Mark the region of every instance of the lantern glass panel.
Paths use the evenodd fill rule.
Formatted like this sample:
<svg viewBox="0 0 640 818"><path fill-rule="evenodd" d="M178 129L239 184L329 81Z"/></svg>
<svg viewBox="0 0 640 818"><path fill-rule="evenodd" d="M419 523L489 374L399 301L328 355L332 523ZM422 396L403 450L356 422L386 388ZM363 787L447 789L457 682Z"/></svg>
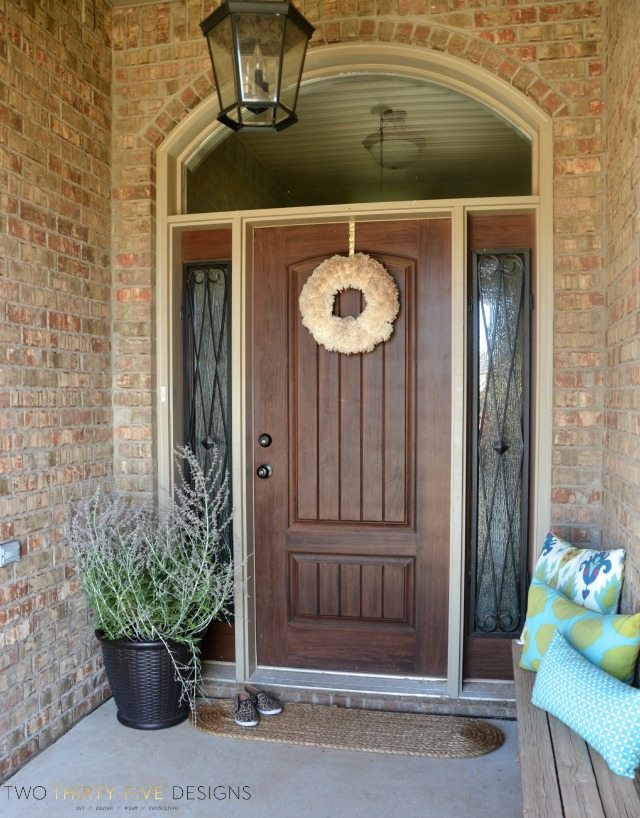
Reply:
<svg viewBox="0 0 640 818"><path fill-rule="evenodd" d="M243 103L254 108L262 103L274 104L277 98L281 35L283 15L246 14L236 14L236 45L238 52L238 60L241 67L241 99Z"/></svg>
<svg viewBox="0 0 640 818"><path fill-rule="evenodd" d="M243 107L241 113L243 126L248 127L253 127L268 128L273 126L274 122L274 112L279 109L271 106L257 110Z"/></svg>
<svg viewBox="0 0 640 818"><path fill-rule="evenodd" d="M233 62L232 27L232 19L229 14L207 33L207 39L214 71L217 90L221 109L224 110L234 103L238 93L236 85L236 75Z"/></svg>
<svg viewBox="0 0 640 818"><path fill-rule="evenodd" d="M280 99L282 104L289 110L295 110L302 71L308 41L307 36L292 20L287 18L284 39L284 51Z"/></svg>

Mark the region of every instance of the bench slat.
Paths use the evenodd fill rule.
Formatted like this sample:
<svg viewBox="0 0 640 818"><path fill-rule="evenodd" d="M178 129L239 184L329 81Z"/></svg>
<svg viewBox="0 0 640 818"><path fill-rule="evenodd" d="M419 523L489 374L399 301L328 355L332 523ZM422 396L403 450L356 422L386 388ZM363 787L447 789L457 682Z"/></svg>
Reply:
<svg viewBox="0 0 640 818"><path fill-rule="evenodd" d="M560 818L564 816L553 755L550 751L550 737L548 721L545 712L531 706L530 701L535 674L518 667L522 647L514 642L513 649L518 725L518 735L521 765L524 811L525 818Z"/></svg>
<svg viewBox="0 0 640 818"><path fill-rule="evenodd" d="M606 818L638 818L640 814L640 799L633 780L615 775L609 768L599 753L592 748L588 747L600 795L605 812Z"/></svg>
<svg viewBox="0 0 640 818"><path fill-rule="evenodd" d="M524 815L530 818L624 818L640 818L640 789L638 778L634 780L615 775L596 751L562 722L531 704L531 696L536 674L519 668L519 663L522 647L513 642L514 671L517 705L518 730L523 789Z"/></svg>
<svg viewBox="0 0 640 818"><path fill-rule="evenodd" d="M608 818L603 808L590 757L585 741L555 717L549 715L548 717L553 745L553 750L564 810L565 818Z"/></svg>

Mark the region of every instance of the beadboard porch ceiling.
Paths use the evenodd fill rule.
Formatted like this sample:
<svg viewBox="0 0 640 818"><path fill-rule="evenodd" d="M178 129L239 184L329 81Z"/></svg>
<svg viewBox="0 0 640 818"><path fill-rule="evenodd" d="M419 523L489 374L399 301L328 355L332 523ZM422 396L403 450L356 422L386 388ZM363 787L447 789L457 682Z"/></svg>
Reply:
<svg viewBox="0 0 640 818"><path fill-rule="evenodd" d="M279 133L224 133L224 137L239 140L278 183L294 204L307 205L351 202L435 199L454 197L525 195L531 193L531 145L529 139L513 125L476 100L438 84L414 78L378 73L352 73L302 84L297 109L299 122ZM391 111L384 126L384 168L362 144L379 136L381 113ZM221 143L217 138L209 151L199 152L198 165Z"/></svg>

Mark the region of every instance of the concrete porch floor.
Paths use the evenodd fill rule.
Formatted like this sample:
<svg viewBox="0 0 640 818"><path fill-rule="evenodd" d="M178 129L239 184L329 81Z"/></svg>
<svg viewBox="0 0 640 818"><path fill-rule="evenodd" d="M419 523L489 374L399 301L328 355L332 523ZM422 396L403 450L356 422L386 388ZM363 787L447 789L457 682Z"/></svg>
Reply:
<svg viewBox="0 0 640 818"><path fill-rule="evenodd" d="M515 721L493 721L505 734L505 744L495 752L473 759L455 760L379 754L213 737L194 728L189 722L163 731L138 731L117 723L115 703L109 700L5 782L0 791L0 814L5 818L52 818L83 815L135 815L145 818L162 815L180 818L237 818L397 818L522 818L520 771L517 756L517 729Z"/></svg>

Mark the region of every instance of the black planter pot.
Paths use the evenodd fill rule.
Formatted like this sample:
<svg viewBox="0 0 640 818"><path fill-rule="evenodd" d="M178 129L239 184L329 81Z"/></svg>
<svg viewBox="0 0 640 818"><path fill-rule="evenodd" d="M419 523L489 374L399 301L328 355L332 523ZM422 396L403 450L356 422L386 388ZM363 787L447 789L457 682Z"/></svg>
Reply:
<svg viewBox="0 0 640 818"><path fill-rule="evenodd" d="M101 644L105 669L117 709L117 718L122 724L136 729L153 730L167 728L178 724L187 719L190 710L187 700L180 701L182 689L180 681L176 677L174 665L165 645L161 642L139 642L128 640L107 640L100 632L95 633ZM190 658L189 650L183 645L171 642L171 649L179 665L187 665Z"/></svg>

